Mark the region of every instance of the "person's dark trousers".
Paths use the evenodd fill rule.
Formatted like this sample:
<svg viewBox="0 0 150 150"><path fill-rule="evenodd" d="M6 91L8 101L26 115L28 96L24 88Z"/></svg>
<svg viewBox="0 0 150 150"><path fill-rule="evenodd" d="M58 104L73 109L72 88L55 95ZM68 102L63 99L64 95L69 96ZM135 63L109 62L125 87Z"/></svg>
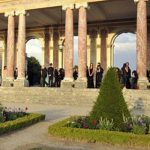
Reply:
<svg viewBox="0 0 150 150"><path fill-rule="evenodd" d="M131 88L130 79L129 77L125 77L125 80L126 88L129 89Z"/></svg>
<svg viewBox="0 0 150 150"><path fill-rule="evenodd" d="M53 85L53 78L49 77L49 87L52 87Z"/></svg>
<svg viewBox="0 0 150 150"><path fill-rule="evenodd" d="M40 82L41 87L44 87L43 80L44 80L42 76Z"/></svg>
<svg viewBox="0 0 150 150"><path fill-rule="evenodd" d="M41 77L41 87L45 87L46 82L44 77Z"/></svg>

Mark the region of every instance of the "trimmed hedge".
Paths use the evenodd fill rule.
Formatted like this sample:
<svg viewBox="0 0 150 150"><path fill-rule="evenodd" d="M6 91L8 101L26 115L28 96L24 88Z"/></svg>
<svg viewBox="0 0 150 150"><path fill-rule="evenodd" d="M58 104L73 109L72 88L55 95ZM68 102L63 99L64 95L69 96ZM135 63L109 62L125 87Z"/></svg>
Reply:
<svg viewBox="0 0 150 150"><path fill-rule="evenodd" d="M68 122L73 121L73 116L72 118L66 119L55 124L50 126L49 127L48 131L49 135L56 137L64 138L68 140L83 141L94 143L96 142L101 143L106 143L116 145L124 146L137 147L141 147L141 149L149 148L150 146L150 135L138 135L131 133L127 133L115 131L97 130L88 129L74 128L66 127L66 125Z"/></svg>
<svg viewBox="0 0 150 150"><path fill-rule="evenodd" d="M0 123L0 135L4 134L5 133L6 133L19 129L29 126L38 122L45 119L45 115L41 114L38 114L30 113L25 116L17 119L13 121L9 121L2 123Z"/></svg>
<svg viewBox="0 0 150 150"><path fill-rule="evenodd" d="M106 119L110 121L110 123L113 119L114 126L113 124L113 129L121 131L124 129L124 117L127 118L131 118L131 116L126 103L124 99L120 83L118 77L117 72L115 68L109 68L102 82L102 85L99 92L99 95L91 112L90 115L91 120L94 120L99 121L102 117L102 119Z"/></svg>

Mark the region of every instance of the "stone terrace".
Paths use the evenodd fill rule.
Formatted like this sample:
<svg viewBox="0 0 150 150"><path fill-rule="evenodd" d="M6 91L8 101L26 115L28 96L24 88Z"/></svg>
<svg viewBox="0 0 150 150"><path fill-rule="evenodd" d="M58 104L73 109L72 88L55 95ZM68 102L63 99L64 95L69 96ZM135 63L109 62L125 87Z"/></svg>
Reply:
<svg viewBox="0 0 150 150"><path fill-rule="evenodd" d="M3 102L15 102L24 103L45 104L60 105L81 106L88 107L93 105L98 95L98 90L96 89L78 89L74 88L72 89L52 88L43 88L37 87L25 88L27 87L21 88L9 88L4 87L0 88L0 101ZM125 98L130 110L134 110L135 113L145 114L149 114L150 110L150 90L123 90Z"/></svg>

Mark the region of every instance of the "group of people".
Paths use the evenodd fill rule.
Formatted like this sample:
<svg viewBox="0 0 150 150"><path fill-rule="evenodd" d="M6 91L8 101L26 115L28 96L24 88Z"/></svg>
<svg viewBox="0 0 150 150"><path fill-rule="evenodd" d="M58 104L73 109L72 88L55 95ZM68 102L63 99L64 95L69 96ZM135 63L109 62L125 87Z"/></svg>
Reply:
<svg viewBox="0 0 150 150"><path fill-rule="evenodd" d="M138 78L138 74L136 70L133 70L131 74L131 70L129 66L129 62L125 62L127 63L124 63L120 71L118 68L118 74L119 80L122 85L128 89L135 89L139 88L137 86Z"/></svg>
<svg viewBox="0 0 150 150"><path fill-rule="evenodd" d="M53 67L52 62L48 68L44 67L41 70L41 86L43 87L47 86L52 87L60 87L61 83L61 80L63 80L65 76L65 70L62 68L58 70L58 69ZM100 87L103 76L103 72L104 72L103 68L102 68L100 63L97 64L96 75L96 80L95 80L96 82L94 87L94 73L93 65L91 62L89 69L87 66L87 87L90 88L95 88L93 87L99 88ZM76 66L73 71L73 77L74 81L78 79L78 69ZM48 77L48 83L46 80Z"/></svg>
<svg viewBox="0 0 150 150"><path fill-rule="evenodd" d="M62 80L64 79L65 73L63 68L59 69L59 70L56 68L54 68L52 63L50 63L50 66L48 68L44 67L42 67L41 72L41 86L44 87L46 86L51 87L60 87L61 81ZM47 83L46 78L48 78L48 82Z"/></svg>
<svg viewBox="0 0 150 150"><path fill-rule="evenodd" d="M93 87L98 88L100 87L103 76L104 69L102 68L100 63L98 63L96 68L95 83L95 87L94 84L94 70L93 63L91 63L88 69L88 65L87 68L87 74L86 72L87 76L87 88L95 88Z"/></svg>
<svg viewBox="0 0 150 150"><path fill-rule="evenodd" d="M139 88L137 86L138 78L138 74L136 70L132 71L132 72L131 74L131 70L129 66L129 62L125 62L127 63L124 63L121 69L117 68L116 68L117 70L119 81L122 85L128 89L135 89ZM89 69L87 66L87 87L90 88L98 88L102 85L101 84L103 77L104 70L99 62L97 65L96 70L95 72L94 70L92 62L89 67ZM95 81L94 79L95 77ZM95 82L95 86L94 84ZM149 75L150 77L150 74Z"/></svg>
<svg viewBox="0 0 150 150"><path fill-rule="evenodd" d="M103 72L104 72L103 68L102 68L100 63L97 64L96 74L96 78L94 72L93 63L91 63L88 69L88 65L87 68L86 74L87 78L87 88L95 88L93 87L98 88L100 87L103 76ZM74 81L78 79L78 70L77 66L76 66L73 71L73 77ZM94 79L95 76L95 81Z"/></svg>
<svg viewBox="0 0 150 150"><path fill-rule="evenodd" d="M61 81L64 79L65 75L65 70L62 68L58 70L57 68L54 68L52 63L51 62L48 68L44 67L41 68L41 86L44 87L46 86L51 87L60 87L61 85ZM125 62L127 63L124 63L121 69L117 68L118 77L121 84L128 89L136 89L138 88L137 84L138 80L138 74L136 70L133 70L131 73L131 70L129 66L129 62ZM87 66L86 74L87 76L87 88L98 88L102 85L101 84L103 78L104 70L101 65L101 63L98 63L95 71L92 62L89 67ZM78 70L76 66L73 71L73 77L74 81L77 80L78 76ZM18 68L15 68L14 73L14 79L17 79L18 75ZM147 77L150 83L150 70L147 70ZM6 69L7 71L7 66L4 66L4 70L3 75L5 76Z"/></svg>

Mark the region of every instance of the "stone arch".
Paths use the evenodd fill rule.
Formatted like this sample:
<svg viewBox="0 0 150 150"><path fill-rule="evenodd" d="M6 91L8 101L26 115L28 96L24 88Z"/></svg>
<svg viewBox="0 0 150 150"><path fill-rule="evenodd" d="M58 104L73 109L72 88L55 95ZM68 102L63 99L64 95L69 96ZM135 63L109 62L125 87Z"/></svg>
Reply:
<svg viewBox="0 0 150 150"><path fill-rule="evenodd" d="M109 40L110 52L110 59L111 65L109 66L114 66L114 45L115 41L117 38L119 36L124 33L129 33L136 34L136 33L134 28L128 28L130 29L122 28L124 29L116 30L115 32L111 37L110 42Z"/></svg>
<svg viewBox="0 0 150 150"><path fill-rule="evenodd" d="M26 44L29 40L34 39L38 39L40 42L43 48L44 46L44 34L40 33L36 33L31 32L27 33L26 40Z"/></svg>
<svg viewBox="0 0 150 150"><path fill-rule="evenodd" d="M122 29L124 30L120 30L115 33L111 40L111 41L110 45L112 45L115 41L118 36L124 33L131 33L136 34L134 33L136 32L131 29Z"/></svg>
<svg viewBox="0 0 150 150"><path fill-rule="evenodd" d="M41 56L43 60L44 50L44 37L41 31L41 33L36 32L38 33L32 32L29 33L27 33L26 40L26 45L30 40L34 40L35 39L39 41L40 47L42 49L41 53L42 51L42 56ZM43 65L43 61L42 59L41 65Z"/></svg>
<svg viewBox="0 0 150 150"><path fill-rule="evenodd" d="M6 49L5 39L3 35L1 35L0 38L0 85L1 83L3 71L3 69L6 64L6 53L5 49Z"/></svg>

